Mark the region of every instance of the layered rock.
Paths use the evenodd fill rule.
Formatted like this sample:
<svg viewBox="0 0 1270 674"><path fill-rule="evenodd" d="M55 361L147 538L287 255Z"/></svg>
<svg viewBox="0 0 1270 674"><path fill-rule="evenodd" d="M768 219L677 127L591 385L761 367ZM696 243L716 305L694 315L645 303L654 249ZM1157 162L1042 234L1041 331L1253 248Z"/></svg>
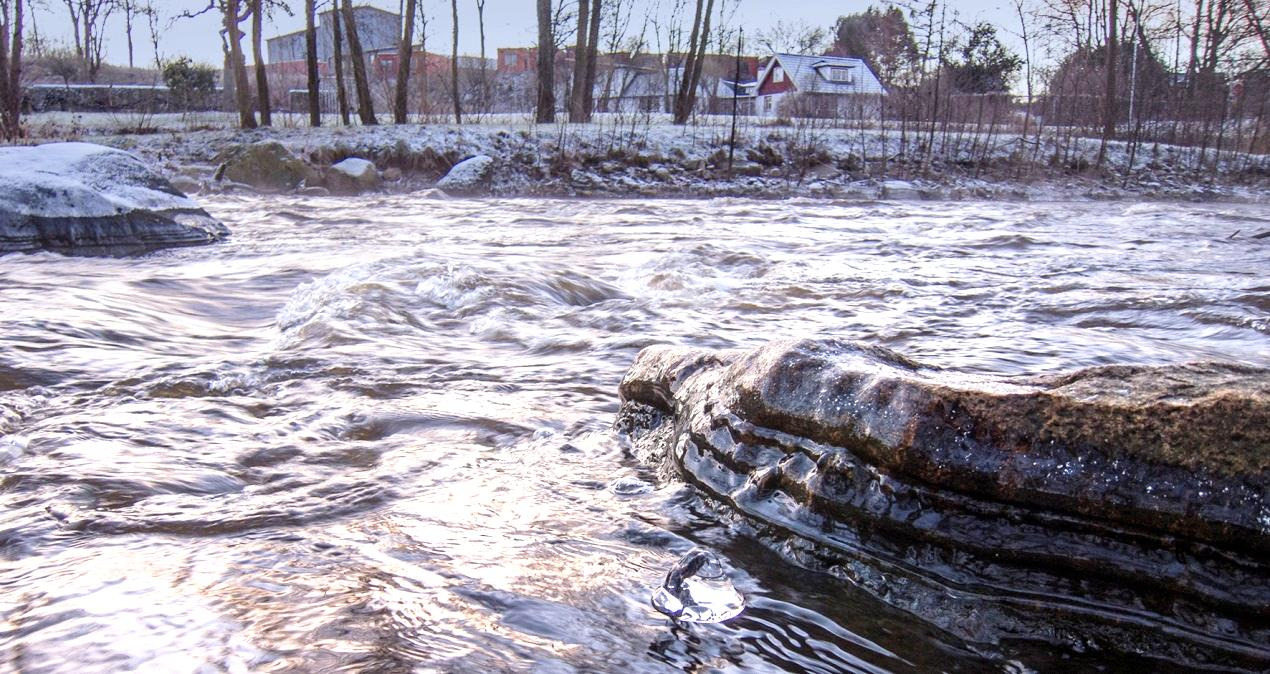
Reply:
<svg viewBox="0 0 1270 674"><path fill-rule="evenodd" d="M753 351L716 353L655 346L642 352L622 382L619 429L629 435L637 454L691 481L802 563L829 571L963 638L984 644L1035 638L1071 647L1153 654L1187 664L1260 668L1270 664L1270 370L1230 364L1101 367L1050 378L1000 379L971 377L923 366L892 352L838 341L778 342Z"/></svg>
<svg viewBox="0 0 1270 674"><path fill-rule="evenodd" d="M0 253L46 250L75 255L113 255L138 253L167 247L206 244L227 236L229 230L133 155L123 151L87 143L53 143L39 146L0 148Z"/></svg>

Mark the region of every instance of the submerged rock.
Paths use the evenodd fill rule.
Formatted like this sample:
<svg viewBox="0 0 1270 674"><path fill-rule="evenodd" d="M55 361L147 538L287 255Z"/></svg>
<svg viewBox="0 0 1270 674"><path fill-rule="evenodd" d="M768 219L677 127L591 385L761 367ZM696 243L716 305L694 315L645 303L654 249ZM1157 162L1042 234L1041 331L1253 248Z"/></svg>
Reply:
<svg viewBox="0 0 1270 674"><path fill-rule="evenodd" d="M0 253L45 250L78 255L114 255L138 253L168 247L204 244L222 239L229 233L227 228L130 153L90 143L53 143L39 146L0 148Z"/></svg>
<svg viewBox="0 0 1270 674"><path fill-rule="evenodd" d="M357 158L347 158L331 166L326 175L326 185L332 194L343 195L354 195L377 189L381 183L380 176L374 164L368 160Z"/></svg>
<svg viewBox="0 0 1270 674"><path fill-rule="evenodd" d="M289 191L315 175L313 169L303 161L295 156L279 141L261 141L255 143L235 146L221 153L218 159L221 163L215 176L218 181L227 181L249 185L255 189L269 191Z"/></svg>
<svg viewBox="0 0 1270 674"><path fill-rule="evenodd" d="M484 155L477 155L462 161L454 165L444 177L437 183L437 187L451 194L473 194L488 191L492 178L494 161L492 157Z"/></svg>
<svg viewBox="0 0 1270 674"><path fill-rule="evenodd" d="M1257 668L1270 662L1270 370L1230 364L1100 367L1048 378L998 379L973 377L925 367L890 351L837 341L777 342L754 351L715 353L667 347L645 348L622 381L619 426L641 458L658 462L740 513L800 562L832 573L962 638L985 643L1031 638L1070 647L1152 653L1179 663Z"/></svg>

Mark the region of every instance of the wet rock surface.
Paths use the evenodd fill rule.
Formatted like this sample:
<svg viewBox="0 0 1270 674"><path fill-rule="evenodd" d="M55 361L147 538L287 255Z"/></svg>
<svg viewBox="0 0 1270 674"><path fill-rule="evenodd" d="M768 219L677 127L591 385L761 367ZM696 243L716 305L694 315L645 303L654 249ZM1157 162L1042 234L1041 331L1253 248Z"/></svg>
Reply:
<svg viewBox="0 0 1270 674"><path fill-rule="evenodd" d="M0 253L46 251L77 255L126 255L170 247L204 244L221 240L229 230L133 154L89 143L55 143L32 147L0 148Z"/></svg>
<svg viewBox="0 0 1270 674"><path fill-rule="evenodd" d="M348 158L331 166L326 173L326 185L332 194L341 195L354 195L374 190L380 187L382 180L373 162L359 158Z"/></svg>
<svg viewBox="0 0 1270 674"><path fill-rule="evenodd" d="M1270 370L1232 364L1097 367L1053 377L997 379L974 377L927 367L884 349L829 340L777 342L749 352L711 352L668 347L645 348L623 379L618 425L637 455L694 484L724 506L724 512L801 564L835 574L961 638L984 644L1036 639L1077 651L1147 653L1187 666L1216 666L1260 670L1270 661Z"/></svg>
<svg viewBox="0 0 1270 674"><path fill-rule="evenodd" d="M220 164L215 176L215 180L246 184L257 190L272 191L287 191L295 188L306 180L315 176L315 171L306 163L292 154L280 141L267 140L248 144L234 146L221 153L218 157Z"/></svg>

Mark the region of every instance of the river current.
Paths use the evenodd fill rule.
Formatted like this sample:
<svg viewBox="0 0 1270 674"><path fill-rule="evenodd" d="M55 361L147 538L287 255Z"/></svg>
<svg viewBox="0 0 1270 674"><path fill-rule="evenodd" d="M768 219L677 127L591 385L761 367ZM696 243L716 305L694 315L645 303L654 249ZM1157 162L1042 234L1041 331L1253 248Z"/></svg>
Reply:
<svg viewBox="0 0 1270 674"><path fill-rule="evenodd" d="M794 566L682 484L662 479L628 455L611 432L621 375L642 346L667 343L717 348L752 347L779 337L832 336L864 340L955 371L995 374L1051 373L1090 365L1221 360L1270 365L1270 239L1248 238L1270 228L1270 207L1254 205L668 201L431 200L406 195L342 199L215 196L203 204L234 231L226 243L119 259L10 254L0 264L0 672L605 671L1022 671L1142 665L1021 643L966 644L838 580ZM696 545L717 553L748 604L742 615L722 624L676 626L649 605L669 566Z"/></svg>

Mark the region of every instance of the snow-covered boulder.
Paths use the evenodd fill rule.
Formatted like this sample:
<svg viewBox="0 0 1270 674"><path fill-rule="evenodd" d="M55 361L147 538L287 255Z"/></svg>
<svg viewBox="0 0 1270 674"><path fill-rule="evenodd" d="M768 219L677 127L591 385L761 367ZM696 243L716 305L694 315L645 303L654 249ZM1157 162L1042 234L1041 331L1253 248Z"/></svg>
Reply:
<svg viewBox="0 0 1270 674"><path fill-rule="evenodd" d="M229 233L227 228L130 153L90 143L55 143L38 146L0 148L0 253L46 250L77 255L113 255L138 253L165 247L205 244L222 239Z"/></svg>
<svg viewBox="0 0 1270 674"><path fill-rule="evenodd" d="M373 162L360 158L347 158L331 166L326 173L326 185L332 194L343 195L353 195L376 189L381 185L381 179L378 171Z"/></svg>
<svg viewBox="0 0 1270 674"><path fill-rule="evenodd" d="M494 159L485 155L477 155L455 164L445 176L437 183L437 187L449 193L456 194L472 194L488 190L493 171Z"/></svg>
<svg viewBox="0 0 1270 674"><path fill-rule="evenodd" d="M314 176L314 170L277 141L261 141L252 144L233 146L217 156L221 164L216 173L216 180L247 184L258 191L288 191L300 185L305 180Z"/></svg>

